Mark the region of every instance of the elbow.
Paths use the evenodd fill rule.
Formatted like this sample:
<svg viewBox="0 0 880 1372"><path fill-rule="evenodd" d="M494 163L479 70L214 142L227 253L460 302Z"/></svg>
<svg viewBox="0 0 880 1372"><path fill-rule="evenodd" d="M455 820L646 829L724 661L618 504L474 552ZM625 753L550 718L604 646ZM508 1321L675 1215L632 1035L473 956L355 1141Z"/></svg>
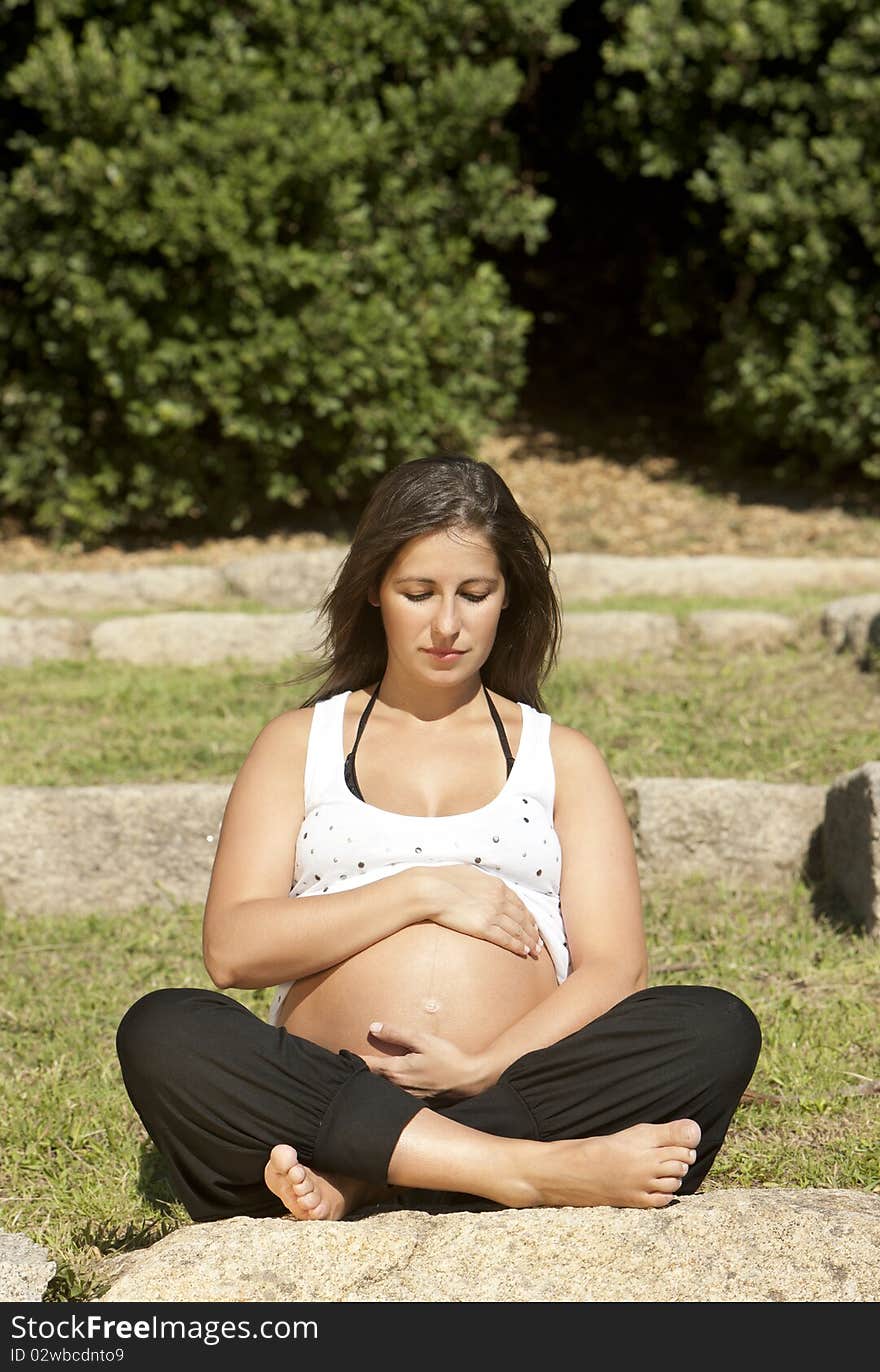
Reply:
<svg viewBox="0 0 880 1372"><path fill-rule="evenodd" d="M230 964L228 960L223 958L221 951L214 947L213 948L205 938L203 942L203 962L206 970L212 982L217 989L223 991L238 985L236 971Z"/></svg>
<svg viewBox="0 0 880 1372"><path fill-rule="evenodd" d="M215 987L221 992L235 987L238 980L230 969L205 956L203 960L207 973Z"/></svg>
<svg viewBox="0 0 880 1372"><path fill-rule="evenodd" d="M610 993L616 1003L640 991L647 989L649 982L649 966L646 952L637 955L615 960L604 965L604 973Z"/></svg>
<svg viewBox="0 0 880 1372"><path fill-rule="evenodd" d="M240 939L235 937L236 927L231 921L231 912L224 912L222 917L215 911L209 915L206 911L202 927L202 953L203 963L210 979L218 990L223 991L233 988L243 988L247 983L240 979L247 974L242 965Z"/></svg>

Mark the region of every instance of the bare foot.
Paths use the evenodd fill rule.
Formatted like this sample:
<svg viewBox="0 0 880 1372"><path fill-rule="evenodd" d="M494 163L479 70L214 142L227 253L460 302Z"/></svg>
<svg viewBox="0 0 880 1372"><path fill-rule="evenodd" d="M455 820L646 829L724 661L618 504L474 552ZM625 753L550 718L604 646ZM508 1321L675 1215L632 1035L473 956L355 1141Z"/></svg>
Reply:
<svg viewBox="0 0 880 1372"><path fill-rule="evenodd" d="M391 1189L360 1180L310 1168L299 1162L295 1149L289 1145L279 1144L272 1149L264 1173L264 1179L268 1188L282 1200L295 1220L339 1220L354 1209L393 1198Z"/></svg>
<svg viewBox="0 0 880 1372"><path fill-rule="evenodd" d="M669 1205L696 1156L695 1146L701 1137L700 1125L687 1118L660 1125L639 1124L607 1136L539 1143L526 1159L526 1166L515 1186L521 1198L506 1202L515 1206L601 1206L655 1208Z"/></svg>

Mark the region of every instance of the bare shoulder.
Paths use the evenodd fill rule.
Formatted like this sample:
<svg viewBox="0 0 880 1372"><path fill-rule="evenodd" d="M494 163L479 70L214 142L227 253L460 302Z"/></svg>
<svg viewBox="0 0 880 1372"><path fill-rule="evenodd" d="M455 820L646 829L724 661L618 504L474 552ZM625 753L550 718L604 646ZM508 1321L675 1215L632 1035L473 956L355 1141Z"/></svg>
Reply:
<svg viewBox="0 0 880 1372"><path fill-rule="evenodd" d="M296 708L284 711L268 720L257 733L241 765L236 784L237 789L268 784L287 790L288 785L298 795L302 790L310 727L313 714L313 708Z"/></svg>
<svg viewBox="0 0 880 1372"><path fill-rule="evenodd" d="M554 823L558 823L568 818L574 819L582 816L583 807L587 804L594 815L598 806L610 806L614 811L622 808L622 799L614 777L600 749L589 737L577 729L553 721L550 733L550 746L555 775Z"/></svg>
<svg viewBox="0 0 880 1372"><path fill-rule="evenodd" d="M286 710L268 720L259 731L254 743L255 748L259 743L263 747L295 754L306 747L315 707L302 707Z"/></svg>
<svg viewBox="0 0 880 1372"><path fill-rule="evenodd" d="M607 765L597 745L587 736L579 730L552 720L549 739L552 758L558 781L581 772L585 768L590 768L607 771Z"/></svg>

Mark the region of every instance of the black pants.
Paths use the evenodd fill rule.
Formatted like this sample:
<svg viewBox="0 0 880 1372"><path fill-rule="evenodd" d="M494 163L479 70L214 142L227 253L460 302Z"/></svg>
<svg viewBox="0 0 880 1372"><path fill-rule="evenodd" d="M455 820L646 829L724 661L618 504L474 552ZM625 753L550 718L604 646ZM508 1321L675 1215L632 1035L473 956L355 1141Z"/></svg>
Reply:
<svg viewBox="0 0 880 1372"><path fill-rule="evenodd" d="M167 1163L176 1192L194 1221L241 1215L264 1217L286 1214L284 1204L265 1187L263 1173L271 1148L278 1143L293 1144L302 1163L382 1184L401 1130L423 1107L489 1134L521 1139L556 1140L612 1133L640 1122L661 1123L684 1117L694 1118L703 1130L696 1157L678 1194L695 1192L712 1164L758 1058L762 1036L753 1012L736 996L713 986L664 986L639 990L581 1029L555 1043L520 1057L483 1093L440 1108L371 1072L361 1057L345 1049L335 1053L263 1020L232 998L208 989L172 988L148 992L125 1013L117 1032L117 1048L126 1089L145 1127Z"/></svg>

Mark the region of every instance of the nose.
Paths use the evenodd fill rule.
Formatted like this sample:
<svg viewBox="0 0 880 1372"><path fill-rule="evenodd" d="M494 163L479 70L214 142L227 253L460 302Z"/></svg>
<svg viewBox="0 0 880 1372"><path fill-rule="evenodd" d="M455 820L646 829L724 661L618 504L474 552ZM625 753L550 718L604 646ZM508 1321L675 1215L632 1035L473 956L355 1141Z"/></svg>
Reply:
<svg viewBox="0 0 880 1372"><path fill-rule="evenodd" d="M460 609L454 596L450 598L440 597L433 622L435 634L446 642L456 636L460 627Z"/></svg>

